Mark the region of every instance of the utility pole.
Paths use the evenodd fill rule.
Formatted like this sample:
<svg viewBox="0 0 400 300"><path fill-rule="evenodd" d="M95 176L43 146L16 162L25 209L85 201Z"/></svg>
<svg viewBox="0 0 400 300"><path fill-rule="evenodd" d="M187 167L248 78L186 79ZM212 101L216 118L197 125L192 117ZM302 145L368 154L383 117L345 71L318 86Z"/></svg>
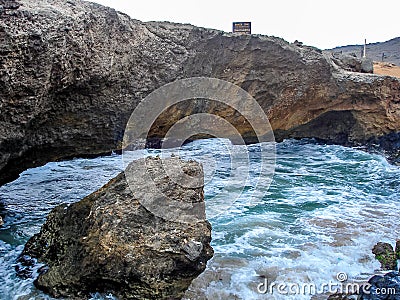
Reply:
<svg viewBox="0 0 400 300"><path fill-rule="evenodd" d="M363 58L366 58L366 40L365 38L364 49L363 54Z"/></svg>

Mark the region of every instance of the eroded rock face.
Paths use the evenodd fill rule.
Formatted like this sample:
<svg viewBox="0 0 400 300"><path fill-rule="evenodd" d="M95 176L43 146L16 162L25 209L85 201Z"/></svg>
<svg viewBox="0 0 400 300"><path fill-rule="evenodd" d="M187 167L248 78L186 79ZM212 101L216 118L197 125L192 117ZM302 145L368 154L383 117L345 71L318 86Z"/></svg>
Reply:
<svg viewBox="0 0 400 300"><path fill-rule="evenodd" d="M75 0L24 0L6 1L2 0L0 6L0 184L15 179L22 170L51 161L76 156L94 155L120 148L125 126L130 115L140 100L159 87L177 79L198 76L216 77L238 85L254 96L268 116L277 139L311 137L340 144L377 144L395 158L399 154L400 110L400 81L395 78L346 71L334 62L331 54L297 43L290 44L279 38L255 35L237 35L186 25L166 23L144 23L130 18L126 15L96 4ZM205 112L220 115L236 126L246 139L254 138L250 129L235 111L209 103L202 106L190 101L175 107L159 118L150 137L160 139L176 120L195 112Z"/></svg>
<svg viewBox="0 0 400 300"><path fill-rule="evenodd" d="M392 246L388 243L379 242L373 247L372 252L375 256L375 257L381 264L381 269L384 270L397 270L397 259L396 254Z"/></svg>
<svg viewBox="0 0 400 300"><path fill-rule="evenodd" d="M400 240L397 240L396 243L395 250L396 258L399 259L400 259Z"/></svg>
<svg viewBox="0 0 400 300"><path fill-rule="evenodd" d="M110 292L122 299L180 299L192 280L204 270L207 262L214 254L210 245L211 237L211 226L208 221L196 219L192 223L169 221L155 215L145 208L133 194L125 178L125 174L121 173L102 188L80 201L69 206L62 205L54 209L49 215L40 232L28 241L22 254L24 261L28 256L36 258L48 266L47 270L39 276L35 282L37 287L54 296L75 297L79 299L85 299L91 291ZM192 189L175 186L175 190L166 190L164 186L171 186L159 158L147 158L130 163L130 168L136 168L144 162L149 166L149 175L155 178L156 184L170 199L184 204L204 202L202 187ZM171 158L173 164L181 164L188 174L203 176L202 167L194 161L184 162L176 158ZM145 189L146 186L134 186L130 183L132 190ZM148 193L157 196L148 183Z"/></svg>
<svg viewBox="0 0 400 300"><path fill-rule="evenodd" d="M361 58L361 59L356 56L356 54L344 54L340 52L332 52L332 58L335 64L336 64L345 70L354 72L369 73L373 73L373 61L367 58Z"/></svg>

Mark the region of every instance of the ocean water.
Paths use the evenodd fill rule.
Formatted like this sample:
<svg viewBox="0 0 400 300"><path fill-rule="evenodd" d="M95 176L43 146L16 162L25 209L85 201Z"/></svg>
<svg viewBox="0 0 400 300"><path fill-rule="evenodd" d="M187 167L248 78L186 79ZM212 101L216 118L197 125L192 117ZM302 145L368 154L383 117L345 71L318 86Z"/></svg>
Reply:
<svg viewBox="0 0 400 300"><path fill-rule="evenodd" d="M181 149L172 149L166 154L175 153L185 158L194 158L203 161L206 177L205 195L208 215L213 228L212 239L215 256L209 261L206 271L194 280L185 297L191 299L311 299L312 295L325 291L328 282L338 283L343 276L351 280L364 280L379 269L379 264L373 257L371 250L374 244L379 241L394 243L400 236L400 224L397 219L400 206L400 167L390 165L382 156L371 154L355 149L332 145L321 145L309 140L298 141L288 140L276 145L276 162L272 159L266 162L267 167L275 162L275 173L269 168L262 170L258 154L261 145L250 146L247 158L239 156L237 164L232 169L232 160L228 157L242 146L231 146L226 140L211 139L192 142ZM5 218L5 224L0 230L0 299L52 299L34 288L32 279L22 280L15 275L14 267L25 242L40 229L48 212L55 206L61 203L77 201L103 185L123 169L121 156L113 155L91 159L77 159L61 162L55 162L23 172L18 180L0 187L0 214ZM315 285L316 291L309 293L301 293L295 288L290 290L290 286L302 287L308 284ZM131 158L159 154L159 149L130 153ZM114 299L112 295L95 294L92 299ZM279 284L284 285L286 289L277 290ZM241 163L241 159L249 161L248 165ZM266 285L269 289L261 294Z"/></svg>

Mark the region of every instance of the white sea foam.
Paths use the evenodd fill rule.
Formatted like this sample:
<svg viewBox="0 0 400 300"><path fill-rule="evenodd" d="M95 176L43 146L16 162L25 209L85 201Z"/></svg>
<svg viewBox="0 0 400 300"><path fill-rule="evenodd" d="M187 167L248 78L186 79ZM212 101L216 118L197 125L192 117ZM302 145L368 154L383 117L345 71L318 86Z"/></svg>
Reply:
<svg viewBox="0 0 400 300"><path fill-rule="evenodd" d="M278 150L275 176L270 188L260 179L261 185L259 189L254 189L256 178L261 172L259 161L250 153L252 162L249 180L242 193L238 186L242 183L231 177L230 162L226 149L235 147L212 139L190 143L179 150L171 149L168 154L174 153L183 157L202 160L207 176L213 177L205 187L206 204L213 195L221 194L208 203L207 209L217 209L224 206L225 197L239 196L225 214L212 217L214 257L208 264L206 271L195 280L187 293L187 299L311 299L310 295L259 294L256 287L266 279L279 283L296 284L312 283L319 286L329 281L336 281L336 273L343 272L350 278L364 278L380 267L371 252L372 246L379 241L394 243L400 235L400 226L398 220L400 185L400 168L389 164L383 157L344 147L289 140L277 145ZM0 188L0 196L5 206L5 225L0 231L0 292L3 300L16 299L23 295L31 295L27 299L51 299L33 288L32 280L21 280L15 276L14 265L25 241L39 229L50 209L59 203L76 201L105 183L122 169L120 157L115 155L88 160L78 159L65 162L54 163L24 172L18 180ZM158 149L131 153L132 159L147 155L159 155ZM112 299L111 295L94 294L92 299ZM237 171L244 172L247 168L238 164ZM257 146L252 146L251 151L257 152ZM224 189L229 192L220 193Z"/></svg>

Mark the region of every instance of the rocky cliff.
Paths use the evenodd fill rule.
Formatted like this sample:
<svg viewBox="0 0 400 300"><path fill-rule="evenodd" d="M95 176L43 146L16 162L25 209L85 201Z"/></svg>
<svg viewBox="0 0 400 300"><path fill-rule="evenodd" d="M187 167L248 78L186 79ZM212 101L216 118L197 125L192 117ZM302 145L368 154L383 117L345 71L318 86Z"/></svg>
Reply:
<svg viewBox="0 0 400 300"><path fill-rule="evenodd" d="M330 55L299 43L291 44L278 38L255 35L237 35L186 25L166 23L144 23L130 18L124 14L96 4L75 0L0 0L0 184L15 179L22 170L50 161L76 156L94 155L120 148L126 122L139 101L158 87L177 79L198 76L216 77L238 85L254 96L269 117L277 139L311 137L340 144L374 144L389 151L392 157L398 156L400 124L400 80L393 78L345 71L335 63ZM251 131L232 110L219 108L212 102L200 106L189 101L171 109L159 118L151 133L151 137L162 137L167 129L177 120L193 112L209 112L219 114L235 125L244 136L251 140Z"/></svg>
<svg viewBox="0 0 400 300"><path fill-rule="evenodd" d="M149 181L128 185L125 175L131 168L136 169L146 163L149 175L156 183L156 187L168 196L170 201L175 201L183 206L189 203L204 203L203 187L193 188L184 188L173 182L166 172L160 158L148 158L135 161L128 166L127 171L119 175L99 190L80 201L69 206L63 205L55 208L49 215L40 232L28 241L22 254L21 262L29 262L29 257L36 258L47 265L35 282L36 286L56 297L62 296L77 299L86 299L91 292L110 292L122 299L180 299L194 278L204 271L207 262L213 255L213 250L210 245L211 237L211 225L204 219L198 219L197 211L193 211L193 222L170 221L155 215L142 205L143 199L137 197L132 191L146 190L146 196L159 200L156 192ZM188 175L203 177L202 167L194 161L184 162L176 158L170 158L172 164L181 166ZM158 201L159 210L169 209L164 202Z"/></svg>

